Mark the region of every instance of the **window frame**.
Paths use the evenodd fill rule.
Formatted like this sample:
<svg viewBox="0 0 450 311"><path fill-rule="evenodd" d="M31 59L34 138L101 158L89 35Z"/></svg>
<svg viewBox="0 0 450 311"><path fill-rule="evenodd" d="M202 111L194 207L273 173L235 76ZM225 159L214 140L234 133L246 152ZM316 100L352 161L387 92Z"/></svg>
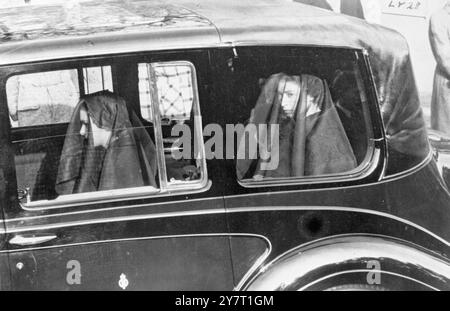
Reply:
<svg viewBox="0 0 450 311"><path fill-rule="evenodd" d="M173 191L181 191L191 189L195 191L206 187L208 183L208 176L206 158L205 146L203 138L203 128L200 107L198 89L197 75L195 65L188 61L181 60L179 61L153 62L147 63L148 75L150 79L150 94L152 103L158 103L152 106L152 110L154 119L155 139L155 143L157 151L158 171L160 186L162 193ZM199 180L171 182L167 180L167 170L164 152L164 139L162 131L162 122L161 115L159 110L159 97L154 68L163 65L175 66L180 65L189 66L191 70L191 74L193 93L192 113L194 114L194 136L195 134L194 142L200 142L202 146L197 146L202 166L201 178ZM159 115L159 119L154 117Z"/></svg>
<svg viewBox="0 0 450 311"><path fill-rule="evenodd" d="M294 186L325 185L330 185L342 183L354 182L366 179L370 176L380 167L380 163L384 163L386 158L386 140L383 127L378 127L377 122L382 124L380 111L375 108L379 106L378 98L371 69L367 51L363 49L358 49L340 48L354 53L355 59L355 70L357 74L356 79L360 93L367 134L367 151L364 160L352 171L342 173L318 176L293 177L279 178L269 178L260 180L248 179L239 180L236 175L235 180L241 187L249 189L260 189L278 187L284 188ZM336 47L323 47L301 46L300 47L305 48L340 49ZM287 44L286 47L291 47Z"/></svg>
<svg viewBox="0 0 450 311"><path fill-rule="evenodd" d="M21 210L28 212L35 212L59 209L65 209L73 207L116 202L153 198L157 199L160 198L170 197L174 195L193 195L206 192L211 188L213 182L209 179L207 170L203 136L201 136L199 152L203 155L202 164L203 165L202 178L199 180L175 183L164 189L162 187L156 188L149 186L134 188L115 189L111 190L76 194L64 195L52 200L42 200L26 203L21 202L17 199L17 204ZM33 73L73 69L78 70L79 88L81 93L85 94L83 75L83 68L107 66L111 66L113 86L114 89L118 89L115 74L114 66L116 59L131 57L138 63L178 63L189 64L192 70L192 79L194 95L193 108L196 104L200 111L200 106L197 81L197 74L195 65L191 62L187 60L153 61L151 55L147 54L127 54L123 55L100 57L102 56L84 59L75 59L64 61L56 61L8 66L2 66L3 74L0 74L1 78L3 96L6 101L6 82L11 76ZM36 125L38 126L20 127L10 127L10 130L20 132L42 127L45 125ZM155 141L157 156L160 159L164 152L163 148L159 148ZM58 123L56 124L50 124L47 126L60 126L68 123ZM199 116L201 133L202 133L201 115ZM5 101L6 109L9 114L9 108ZM11 144L14 143L11 136L9 140ZM17 176L14 181L17 189ZM157 131L162 132L155 127L155 137ZM158 161L158 170L160 169L159 160Z"/></svg>

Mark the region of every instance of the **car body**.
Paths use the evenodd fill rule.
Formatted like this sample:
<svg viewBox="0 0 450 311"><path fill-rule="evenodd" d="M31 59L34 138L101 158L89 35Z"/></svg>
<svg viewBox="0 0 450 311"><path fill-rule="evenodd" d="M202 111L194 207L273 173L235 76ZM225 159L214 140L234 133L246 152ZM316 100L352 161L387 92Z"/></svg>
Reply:
<svg viewBox="0 0 450 311"><path fill-rule="evenodd" d="M407 46L404 39L394 31L349 17L288 1L175 1L170 4L148 1L94 1L63 5L33 6L1 10L0 55L0 194L2 217L0 229L0 286L6 290L253 290L394 289L450 290L450 196L433 157L421 111ZM343 126L358 138L351 141L353 148L362 145L357 168L349 172L299 178L255 180L236 178L236 160L205 156L206 134L193 127L199 149L194 167L200 170L199 176L182 180L167 169L174 164L167 155L174 137L167 137L171 124L220 125L246 123L263 84L274 74L290 70L317 76L329 84L334 102L341 92L333 81L334 74L349 74L357 90L357 111L359 118L350 118ZM112 89L126 99L130 113L134 112L153 137L158 160L158 186L57 196L54 192L56 173L70 119L70 112L45 112L42 98L61 98L75 106L79 96L88 94L94 86L100 90ZM159 110L167 106L150 105L161 100L157 92L179 87L179 97L184 100L186 91L191 113L202 117L195 119ZM185 69L188 87L177 85L178 69ZM381 280L370 281L370 274L379 273ZM58 81L41 87L42 80ZM35 113L42 113L45 117L35 118ZM175 68L177 73L171 76L169 71Z"/></svg>

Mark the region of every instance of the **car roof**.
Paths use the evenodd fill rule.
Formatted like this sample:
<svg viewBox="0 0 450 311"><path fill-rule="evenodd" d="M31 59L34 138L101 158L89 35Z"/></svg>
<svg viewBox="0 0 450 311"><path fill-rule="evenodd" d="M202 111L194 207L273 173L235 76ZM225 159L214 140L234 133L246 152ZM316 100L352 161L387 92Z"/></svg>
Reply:
<svg viewBox="0 0 450 311"><path fill-rule="evenodd" d="M69 1L44 5L28 5L0 9L0 65L76 57L156 50L162 50L259 43L260 44L293 44L339 46L362 48L355 38L365 37L370 32L380 31L381 27L373 26L357 19L287 0L177 0L164 2L147 0L69 0Z"/></svg>

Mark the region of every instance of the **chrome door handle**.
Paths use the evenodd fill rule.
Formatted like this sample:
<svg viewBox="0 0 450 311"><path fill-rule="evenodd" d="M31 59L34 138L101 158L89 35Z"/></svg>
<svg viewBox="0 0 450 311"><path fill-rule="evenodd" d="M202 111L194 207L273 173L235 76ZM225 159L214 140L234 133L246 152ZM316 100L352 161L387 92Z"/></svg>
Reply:
<svg viewBox="0 0 450 311"><path fill-rule="evenodd" d="M9 240L9 244L13 245L24 246L37 245L42 244L48 242L57 238L57 236L52 234L48 234L50 235L17 235L13 237L13 238Z"/></svg>

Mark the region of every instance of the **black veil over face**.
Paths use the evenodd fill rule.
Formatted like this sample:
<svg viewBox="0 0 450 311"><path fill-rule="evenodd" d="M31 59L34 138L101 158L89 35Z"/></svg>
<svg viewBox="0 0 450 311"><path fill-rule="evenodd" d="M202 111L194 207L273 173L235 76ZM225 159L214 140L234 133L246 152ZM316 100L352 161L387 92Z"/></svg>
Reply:
<svg viewBox="0 0 450 311"><path fill-rule="evenodd" d="M351 146L333 102L326 82L317 77L309 75L291 76L281 73L271 76L264 85L250 119L249 123L256 126L258 136L262 136L258 125L267 125L270 133L270 127L275 125L279 126L279 144L274 144L272 139L267 147L263 147L271 156L267 159L257 159L256 150L250 150L245 135L239 144L238 154L245 155L245 159L237 159L237 175L238 179L257 178L279 178L313 176L318 176L350 172L358 166ZM296 81L300 88L300 93L297 97L298 102L293 117L287 117L282 108L282 96L278 93L284 89L287 81ZM273 169L262 169L264 163L271 162L274 157L278 157L278 166ZM262 137L249 137L259 142Z"/></svg>
<svg viewBox="0 0 450 311"><path fill-rule="evenodd" d="M155 177L156 173L156 150L153 142L136 115L132 112L131 120L124 99L108 91L103 91L82 97L74 111L67 132L60 160L55 189L59 195L137 187L148 186L156 187ZM80 117L80 111L83 106L87 108L90 119L97 127L111 131L111 137L107 147L94 147L91 132L87 139L80 135L81 124Z"/></svg>

